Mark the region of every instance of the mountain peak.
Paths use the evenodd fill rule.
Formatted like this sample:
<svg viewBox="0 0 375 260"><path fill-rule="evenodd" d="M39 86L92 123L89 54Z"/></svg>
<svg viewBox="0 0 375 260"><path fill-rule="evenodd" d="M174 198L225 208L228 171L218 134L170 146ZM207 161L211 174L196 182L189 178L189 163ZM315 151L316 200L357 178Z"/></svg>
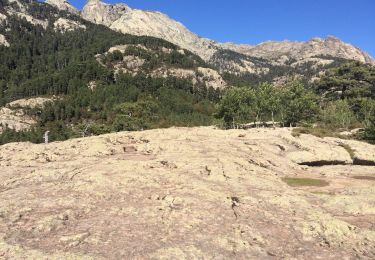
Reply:
<svg viewBox="0 0 375 260"><path fill-rule="evenodd" d="M88 0L86 4L83 8L81 13L83 18L94 23L101 24L107 26L111 26L113 22L117 20L123 15L132 9L125 4L121 3L113 5L107 4L99 0Z"/></svg>
<svg viewBox="0 0 375 260"><path fill-rule="evenodd" d="M105 3L100 0L87 0L86 3L86 5L92 4L90 5L94 4L109 5Z"/></svg>
<svg viewBox="0 0 375 260"><path fill-rule="evenodd" d="M332 35L328 35L325 40L328 41L338 42L342 42L342 40L341 39L337 37Z"/></svg>
<svg viewBox="0 0 375 260"><path fill-rule="evenodd" d="M59 9L60 10L66 11L77 15L79 14L79 10L77 9L73 6L66 0L46 0L46 3L51 5Z"/></svg>

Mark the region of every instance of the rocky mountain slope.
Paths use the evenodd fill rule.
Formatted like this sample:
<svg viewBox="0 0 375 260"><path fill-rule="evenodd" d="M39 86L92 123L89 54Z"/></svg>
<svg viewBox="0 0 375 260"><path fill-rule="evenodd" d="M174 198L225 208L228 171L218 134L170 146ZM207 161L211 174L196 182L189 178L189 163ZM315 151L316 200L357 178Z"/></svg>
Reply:
<svg viewBox="0 0 375 260"><path fill-rule="evenodd" d="M256 57L265 59L273 65L290 65L294 63L305 63L312 62L315 66L328 63L322 56L328 56L345 59L355 60L367 63L375 64L374 59L361 50L334 37L328 37L325 39L315 38L305 42L292 42L288 41L278 42L271 41L259 44L255 46L245 45L239 45L228 43L219 43L208 39L202 38L190 31L180 23L159 12L138 10L123 4L108 5L98 0L89 0L82 11L82 17L95 23L103 24L115 30L125 33L137 35L146 35L161 38L171 42L198 55L206 61L210 61L217 52L221 50L226 49L252 57ZM239 67L238 72L261 73L256 64L247 62L245 58L232 64L232 69L237 66Z"/></svg>
<svg viewBox="0 0 375 260"><path fill-rule="evenodd" d="M46 0L45 2L61 10L69 12L77 15L79 14L79 10L77 9L68 2L69 1L63 0Z"/></svg>
<svg viewBox="0 0 375 260"><path fill-rule="evenodd" d="M326 39L315 38L307 42L289 42L291 41L277 42L269 41L255 46L245 45L239 45L227 43L220 43L207 39L202 38L190 31L180 23L159 12L141 10L133 9L124 4L109 5L97 0L89 0L82 11L82 17L92 22L106 25L115 30L131 34L152 36L165 39L183 48L188 49L208 61L218 49L226 48L246 55L265 58L285 63L285 61L279 59L284 55L294 59L305 59L313 56L324 55L348 59L352 59L364 62L374 63L374 60L367 54L360 50L333 37L329 37Z"/></svg>
<svg viewBox="0 0 375 260"><path fill-rule="evenodd" d="M154 78L163 78L174 77L184 79L191 80L194 86L201 85L205 86L208 88L219 89L221 90L227 87L228 85L219 73L215 70L206 66L197 56L186 53L184 49L177 49L177 50L164 47L158 50L148 48L144 45L139 44L137 45L128 44L126 45L119 45L111 47L107 52L97 56L98 62L104 66L114 69L116 76L120 73L129 73L133 75L144 73ZM174 57L179 57L186 60L186 62L179 64L173 61ZM121 52L121 57L116 60L112 57L117 54L118 56ZM155 64L158 59L158 65Z"/></svg>
<svg viewBox="0 0 375 260"><path fill-rule="evenodd" d="M368 162L375 162L375 146L332 138L321 139L308 135L293 137L289 129L268 130L262 129L225 131L207 128L174 128L131 133L126 132L44 145L25 143L8 144L0 147L0 259L119 259L123 258L144 259L353 259L373 259L375 250L375 219L374 166L353 164L353 158L361 158ZM351 156L342 143L351 146L354 151ZM320 167L310 167L303 164L320 162Z"/></svg>
<svg viewBox="0 0 375 260"><path fill-rule="evenodd" d="M120 70L123 72L138 73L148 74L153 77L163 77L172 76L180 78L191 78L194 82L194 84L198 83L215 88L223 88L227 85L218 72L205 64L199 56L195 55L183 48L174 46L168 42L163 40L164 44L159 43L160 47L151 49L141 44L135 44L112 46L106 46L110 53L117 50L126 54L124 60L109 64L104 64L100 59L96 59L104 66L111 65L109 68L115 67L115 74ZM13 0L10 3L5 5L1 17L6 22L4 28L0 28L0 45L7 47L11 45L5 35L1 34L1 29L9 33L12 25L8 18L14 14L19 20L23 19L35 26L41 25L45 29L52 25L55 31L63 33L88 29L83 20L77 16L81 13L65 0L46 0L47 6L34 2ZM98 1L89 1L82 13L83 17L90 21L111 27L112 23L120 18L122 14L128 13L132 10L122 3L114 6L104 4ZM54 11L51 10L45 11L41 9L36 11L36 6L40 8L52 6L64 12L52 14ZM127 45L133 51L125 51ZM184 60L185 64L181 65L178 60ZM152 69L147 69L150 62L152 63ZM45 14L49 11L52 12L50 15ZM37 12L46 12L42 15ZM55 35L52 37L59 37ZM165 37L158 37L162 39Z"/></svg>
<svg viewBox="0 0 375 260"><path fill-rule="evenodd" d="M188 30L185 26L178 22L159 12L138 10L130 8L130 7L124 4L118 4L112 5L106 4L98 0L89 0L82 10L82 16L83 18L92 22L105 25L114 30L140 36L142 35L151 36L167 40L185 49L187 49L198 55L207 61L210 59L215 52L215 42L210 40L201 38Z"/></svg>
<svg viewBox="0 0 375 260"><path fill-rule="evenodd" d="M60 52L60 59L64 60L64 65L57 65L47 66L44 68L53 70L43 75L52 75L61 74L61 67L67 68L67 61L74 62L74 58L62 58L61 56L72 56L72 51L82 53L81 49L89 50L91 57L85 54L83 59L89 59L99 63L116 74L120 70L124 72L143 74L154 77L175 77L194 80L194 84L199 83L208 87L219 88L224 88L226 84L217 71L211 68L198 56L167 41L150 37L140 37L118 33L104 27L88 22L77 16L79 12L66 1L50 0L45 4L33 1L13 0L5 2L0 11L4 23L0 24L0 46L7 47L0 50L8 55L3 55L1 64L4 76L0 80L6 81L6 88L23 84L35 77L43 77L30 71L26 74L26 70L40 71L34 68L40 61L29 61L30 65L20 72L24 78L16 77L10 79L13 72L19 68L18 63L23 56L29 55L31 59L39 60L41 56L47 56L55 52ZM94 55L104 56L110 51L118 50L124 54L123 60L104 62ZM119 5L114 9L110 6L99 3L109 15L105 17L110 20L114 20L118 18L115 14L119 13L123 10L127 10L124 5ZM20 55L16 48L27 49L35 40L44 43L38 45L40 49L31 54ZM41 45L46 44L48 47L47 41L53 39L57 39L61 41L58 48L48 50ZM31 27L38 40L24 37L16 32L28 31ZM54 63L62 63L56 60L59 55L52 54L48 60ZM65 41L73 37L82 43L69 42L70 47L66 46ZM110 39L100 36L103 32L111 35ZM59 72L55 74L55 66L60 66ZM87 42L91 37L97 37L95 41ZM72 48L68 54L64 48ZM125 51L125 46L129 46L131 50ZM7 64L16 64L14 68ZM25 91L21 91L20 95L24 95ZM18 81L12 85L12 80ZM88 74L95 77L95 73ZM102 19L97 17L92 20ZM109 24L105 19L104 24ZM115 15L112 19L110 14ZM52 27L54 31L48 30Z"/></svg>
<svg viewBox="0 0 375 260"><path fill-rule="evenodd" d="M82 135L87 130L91 134L100 134L106 132L126 130L137 130L175 125L209 125L214 119L212 115L221 94L221 90L227 86L221 75L198 56L187 50L159 38L126 34L114 31L102 25L95 24L65 10L59 10L52 5L35 1L1 1L0 13L5 17L0 26L0 35L4 36L4 44L0 46L0 124L2 123L0 140L1 144L14 140L29 140L40 143L42 134L48 129L52 133L51 140L63 140L69 137ZM47 97L58 96L57 100L39 110L27 110L33 118L26 117L19 111L11 111L6 107L10 102L21 99L40 96Z"/></svg>
<svg viewBox="0 0 375 260"><path fill-rule="evenodd" d="M288 41L278 42L269 41L255 46L226 43L219 43L209 39L203 38L190 31L182 24L159 12L134 9L123 3L115 4L106 4L98 0L88 0L81 13L65 0L49 0L45 2L63 11L76 15L80 14L85 20L106 26L111 29L122 33L140 36L150 36L162 39L170 42L197 55L221 74L227 73L244 78L250 83L265 81L283 82L285 77L296 75L307 78L307 80L317 79L327 69L338 65L348 60L355 60L375 65L374 59L361 50L334 37L330 36L324 39L315 38L305 42L292 42ZM26 7L30 3L20 0L10 0L12 7L6 7L6 11L1 13L0 19L4 20L9 15L17 15L24 18L35 25L42 25L45 29L48 25L48 21L40 19L41 15L30 14ZM80 28L84 28L82 24L64 17L55 24L56 30L70 31ZM9 42L4 35L0 35L0 44L8 46Z"/></svg>
<svg viewBox="0 0 375 260"><path fill-rule="evenodd" d="M314 38L306 42L281 41L283 42L268 41L254 46L247 45L225 44L220 45L225 48L250 56L272 60L280 64L284 64L289 63L293 65L293 61L296 62L307 61L311 58L325 56L329 56L339 58L359 61L365 63L375 64L374 59L361 50L349 44L345 43L339 39L333 36L329 36L325 39L319 38Z"/></svg>

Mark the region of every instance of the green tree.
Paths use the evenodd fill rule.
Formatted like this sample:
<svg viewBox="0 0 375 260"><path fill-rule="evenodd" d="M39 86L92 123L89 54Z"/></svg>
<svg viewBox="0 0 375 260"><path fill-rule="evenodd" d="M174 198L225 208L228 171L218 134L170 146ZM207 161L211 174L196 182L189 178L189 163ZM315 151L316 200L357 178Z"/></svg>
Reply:
<svg viewBox="0 0 375 260"><path fill-rule="evenodd" d="M373 113L369 119L368 123L365 129L365 131L364 138L370 141L371 142L375 142L375 113Z"/></svg>
<svg viewBox="0 0 375 260"><path fill-rule="evenodd" d="M333 100L337 99L365 97L375 97L375 67L368 64L364 64L360 62L349 62L338 67L328 70L321 80L317 81L314 85L317 92L322 95L329 99Z"/></svg>
<svg viewBox="0 0 375 260"><path fill-rule="evenodd" d="M274 88L275 87L268 83L262 83L258 85L258 86L255 90L256 99L256 103L255 107L257 111L256 120L257 122L260 121L266 122L264 121L271 119L274 124L274 120L275 114L280 106L280 96L278 90Z"/></svg>
<svg viewBox="0 0 375 260"><path fill-rule="evenodd" d="M366 129L370 124L371 126L371 119L372 117L375 113L375 99L365 98L361 100L360 105L361 107L358 113L359 117L363 124Z"/></svg>
<svg viewBox="0 0 375 260"><path fill-rule="evenodd" d="M301 82L297 81L292 81L294 82L289 83L282 89L281 98L281 108L284 120L287 124L294 125L302 121L313 121L317 115L318 107L317 96L311 91L305 88Z"/></svg>
<svg viewBox="0 0 375 260"><path fill-rule="evenodd" d="M140 130L144 129L149 128L156 115L158 111L158 104L154 100L150 99L142 100L134 103L127 102L118 105L114 108L117 113L117 115L113 124L114 131L130 130L132 131L136 130Z"/></svg>
<svg viewBox="0 0 375 260"><path fill-rule="evenodd" d="M323 122L326 126L330 127L334 127L349 128L356 120L356 119L355 115L346 99L342 100L339 100L331 102L328 103L328 104L322 112L322 116Z"/></svg>
<svg viewBox="0 0 375 260"><path fill-rule="evenodd" d="M226 127L230 127L234 128L238 123L245 123L253 120L257 117L258 111L255 91L249 88L243 87L241 88L233 88L229 89L225 92L223 97L218 106L216 116L223 119L226 125Z"/></svg>
<svg viewBox="0 0 375 260"><path fill-rule="evenodd" d="M361 108L359 112L359 114L362 120L363 120L363 124L365 128L364 138L370 141L371 142L375 143L375 101L374 99L370 99L366 98L368 99L363 99L361 103Z"/></svg>

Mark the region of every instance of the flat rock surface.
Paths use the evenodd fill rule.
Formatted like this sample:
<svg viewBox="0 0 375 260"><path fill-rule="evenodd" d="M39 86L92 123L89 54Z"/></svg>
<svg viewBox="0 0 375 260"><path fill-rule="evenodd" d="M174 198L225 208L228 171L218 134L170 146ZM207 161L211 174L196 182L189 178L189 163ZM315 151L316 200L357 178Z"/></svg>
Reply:
<svg viewBox="0 0 375 260"><path fill-rule="evenodd" d="M297 164L295 158L302 158L306 151L305 143L313 144L311 153L325 153L328 146L335 151L335 142L308 136L293 138L289 129L218 130L211 127L196 128L175 128L136 132L125 132L48 144L12 143L0 147L0 259L7 259L352 259L356 258L371 259L375 258L375 182L370 178L375 176L375 166L344 165L310 167ZM330 185L322 187L290 187L283 181L284 177L321 179ZM345 149L338 152L339 156L344 156Z"/></svg>

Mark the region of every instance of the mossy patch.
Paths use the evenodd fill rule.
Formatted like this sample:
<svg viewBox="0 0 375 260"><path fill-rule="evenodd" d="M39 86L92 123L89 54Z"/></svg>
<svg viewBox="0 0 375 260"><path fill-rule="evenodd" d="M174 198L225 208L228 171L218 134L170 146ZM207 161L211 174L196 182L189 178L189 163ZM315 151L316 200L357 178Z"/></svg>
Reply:
<svg viewBox="0 0 375 260"><path fill-rule="evenodd" d="M305 186L320 187L328 186L330 184L326 181L318 179L304 178L294 178L286 177L281 179L290 186L293 187L301 187Z"/></svg>

